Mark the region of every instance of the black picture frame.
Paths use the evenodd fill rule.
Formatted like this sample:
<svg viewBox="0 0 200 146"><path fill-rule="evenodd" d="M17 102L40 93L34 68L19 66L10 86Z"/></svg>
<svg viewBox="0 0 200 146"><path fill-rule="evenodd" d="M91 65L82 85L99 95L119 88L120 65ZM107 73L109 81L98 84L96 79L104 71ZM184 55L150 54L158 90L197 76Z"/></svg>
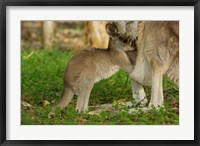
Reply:
<svg viewBox="0 0 200 146"><path fill-rule="evenodd" d="M140 146L149 145L162 145L160 146L171 145L181 146L185 145L190 146L199 145L200 141L199 137L199 117L200 119L199 112L200 108L199 107L200 103L199 96L199 80L198 76L199 72L200 56L199 45L200 39L199 34L200 36L200 28L199 30L200 22L200 4L199 0L122 0L94 0L96 1L90 0L0 0L0 86L1 84L0 93L0 144L3 146L14 146L29 145L27 146L35 145L39 146L52 145L50 146L57 145L102 145L117 145L115 146L122 145L142 145ZM6 6L194 6L194 48L194 57L195 55L194 62L194 75L195 79L194 86L195 99L194 106L194 140L148 140L144 141L138 140L124 140L126 141L120 140L116 141L110 140L76 140L77 141L69 140L64 140L60 141L56 140L48 141L50 140L7 140L6 137L6 76Z"/></svg>

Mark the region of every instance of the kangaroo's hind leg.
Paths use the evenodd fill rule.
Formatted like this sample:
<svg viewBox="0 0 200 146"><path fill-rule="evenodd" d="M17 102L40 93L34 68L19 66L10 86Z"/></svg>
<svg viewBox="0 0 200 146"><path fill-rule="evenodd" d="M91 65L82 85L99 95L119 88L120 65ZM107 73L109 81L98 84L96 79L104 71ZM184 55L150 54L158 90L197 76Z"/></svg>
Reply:
<svg viewBox="0 0 200 146"><path fill-rule="evenodd" d="M135 99L136 103L137 103L142 102L140 104L142 105L140 106L145 106L147 102L147 100L145 100L145 95L146 97L143 86L137 82L133 79L131 80L132 92L133 98Z"/></svg>
<svg viewBox="0 0 200 146"><path fill-rule="evenodd" d="M79 93L77 98L76 109L79 112L86 111L88 106L89 96L90 98L90 93L93 87L95 82L96 72L96 65L92 64L90 64L86 69L82 71L82 75L81 73L80 76L81 81L79 83Z"/></svg>
<svg viewBox="0 0 200 146"><path fill-rule="evenodd" d="M77 111L79 112L83 112L87 110L88 108L88 104L90 95L91 89L85 89L85 90L81 92L77 99L76 108Z"/></svg>
<svg viewBox="0 0 200 146"><path fill-rule="evenodd" d="M162 75L163 77L162 72L159 77L159 86L158 97L157 102L159 106L163 106L164 97L163 94L163 86L162 83L163 79Z"/></svg>
<svg viewBox="0 0 200 146"><path fill-rule="evenodd" d="M156 107L158 106L162 106L163 100L163 95L162 82L162 78L163 74L162 71L162 67L157 64L156 62L152 62L152 80L151 95L151 99L149 105L149 106L153 106L152 105Z"/></svg>
<svg viewBox="0 0 200 146"><path fill-rule="evenodd" d="M83 111L82 110L82 106L84 99L84 93L82 92L78 95L76 105L76 110L79 112Z"/></svg>
<svg viewBox="0 0 200 146"><path fill-rule="evenodd" d="M85 95L83 101L82 107L82 111L86 111L88 108L89 99L91 91L93 86L86 91L88 92L85 92Z"/></svg>

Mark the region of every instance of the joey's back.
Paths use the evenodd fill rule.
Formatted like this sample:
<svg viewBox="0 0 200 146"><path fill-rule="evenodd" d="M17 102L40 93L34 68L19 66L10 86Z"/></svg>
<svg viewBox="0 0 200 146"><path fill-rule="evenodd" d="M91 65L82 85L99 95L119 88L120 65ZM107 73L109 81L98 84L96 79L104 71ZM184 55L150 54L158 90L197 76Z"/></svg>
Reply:
<svg viewBox="0 0 200 146"><path fill-rule="evenodd" d="M80 82L83 82L87 84L87 81L82 81L82 77L87 76L89 76L94 83L103 79L105 79L111 76L115 73L120 69L121 69L127 72L132 72L133 67L128 58L128 57L124 51L118 50L112 46L113 40L110 39L110 43L109 44L108 49L91 49L83 50L73 57L70 62L69 62L65 72L65 84L67 84L71 86L78 86L75 84L80 84Z"/></svg>
<svg viewBox="0 0 200 146"><path fill-rule="evenodd" d="M74 87L74 84L81 82L83 76L89 76L92 78L93 82L96 82L102 79L104 79L110 76L119 70L119 67L113 59L111 59L111 56L113 56L113 53L108 50L94 49L86 49L88 50L84 50L79 53L72 58L67 67L65 73L65 83L72 84L73 84Z"/></svg>

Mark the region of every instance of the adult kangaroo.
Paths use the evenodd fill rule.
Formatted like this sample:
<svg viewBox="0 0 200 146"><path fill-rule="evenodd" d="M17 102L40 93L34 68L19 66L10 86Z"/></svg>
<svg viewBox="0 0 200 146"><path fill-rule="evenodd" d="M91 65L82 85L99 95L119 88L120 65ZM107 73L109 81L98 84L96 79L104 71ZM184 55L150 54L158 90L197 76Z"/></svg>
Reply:
<svg viewBox="0 0 200 146"><path fill-rule="evenodd" d="M132 80L132 89L133 97L138 100L142 100L145 96L145 93L142 85L151 87L151 98L148 106L162 106L164 98L163 97L163 89L162 82L164 73L179 87L179 22L177 21L132 21L127 22L125 21L123 22L113 22L118 28L121 33L119 36L125 39L136 42L137 50L137 55L134 69L131 74ZM135 32L137 32L137 38Z"/></svg>

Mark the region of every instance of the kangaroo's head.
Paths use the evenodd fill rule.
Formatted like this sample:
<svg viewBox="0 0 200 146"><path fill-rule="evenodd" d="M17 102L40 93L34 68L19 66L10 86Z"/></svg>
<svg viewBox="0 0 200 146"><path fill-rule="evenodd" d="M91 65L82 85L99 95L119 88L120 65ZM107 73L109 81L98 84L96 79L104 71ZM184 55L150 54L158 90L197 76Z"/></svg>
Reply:
<svg viewBox="0 0 200 146"><path fill-rule="evenodd" d="M135 50L135 48L131 46L131 43L129 43L120 38L119 35L118 30L115 24L108 23L106 26L106 31L109 36L109 42L108 49L112 50L123 51L128 51Z"/></svg>

